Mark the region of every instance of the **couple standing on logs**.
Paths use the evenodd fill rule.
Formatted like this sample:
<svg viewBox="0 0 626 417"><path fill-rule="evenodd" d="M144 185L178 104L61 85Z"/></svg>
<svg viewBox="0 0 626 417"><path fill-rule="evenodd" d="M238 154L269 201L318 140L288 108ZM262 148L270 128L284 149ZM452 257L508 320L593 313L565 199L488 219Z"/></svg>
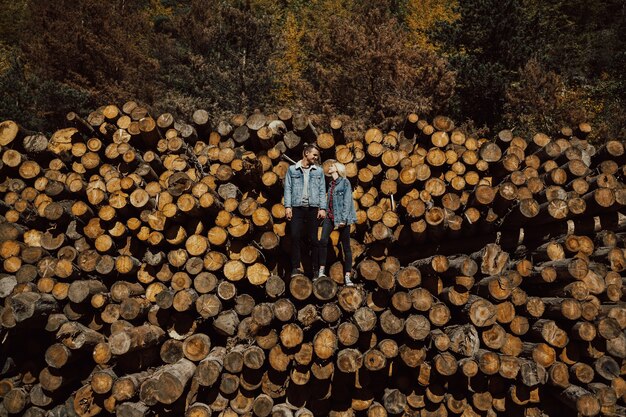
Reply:
<svg viewBox="0 0 626 417"><path fill-rule="evenodd" d="M332 178L327 195L324 170L320 163L320 150L313 144L305 144L302 159L289 167L285 177L284 198L287 219L290 223L292 276L304 273L300 267L302 234L304 229L306 239L310 242L312 274L313 278L325 276L325 271L328 241L332 231L337 228L340 234L340 240L344 257L344 283L352 286L352 255L350 245L350 225L356 222L356 213L352 197L352 187L347 179L345 166L337 161L329 161L328 175ZM322 221L322 238L318 240L318 227Z"/></svg>

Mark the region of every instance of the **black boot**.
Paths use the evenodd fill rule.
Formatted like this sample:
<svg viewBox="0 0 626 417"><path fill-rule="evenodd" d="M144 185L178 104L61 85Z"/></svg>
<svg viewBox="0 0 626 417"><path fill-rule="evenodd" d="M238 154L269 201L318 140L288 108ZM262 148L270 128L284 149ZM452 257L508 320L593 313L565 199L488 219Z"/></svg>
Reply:
<svg viewBox="0 0 626 417"><path fill-rule="evenodd" d="M312 265L311 279L316 279L318 276L319 270L319 266L315 265Z"/></svg>

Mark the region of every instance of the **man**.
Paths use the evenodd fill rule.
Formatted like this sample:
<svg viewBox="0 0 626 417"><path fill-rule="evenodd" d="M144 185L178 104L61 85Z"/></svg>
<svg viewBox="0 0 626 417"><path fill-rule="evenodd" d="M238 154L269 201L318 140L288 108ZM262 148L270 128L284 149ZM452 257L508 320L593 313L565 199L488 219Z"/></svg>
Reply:
<svg viewBox="0 0 626 417"><path fill-rule="evenodd" d="M317 236L317 232L319 221L325 218L327 209L326 188L323 168L318 164L320 157L320 151L315 145L309 144L304 147L302 159L295 164L289 167L285 177L284 200L286 218L290 223L292 250L292 267L291 276L304 273L300 266L301 256L301 236L304 228L306 238L310 242L312 270L310 276L315 277L318 272L319 264L319 242Z"/></svg>

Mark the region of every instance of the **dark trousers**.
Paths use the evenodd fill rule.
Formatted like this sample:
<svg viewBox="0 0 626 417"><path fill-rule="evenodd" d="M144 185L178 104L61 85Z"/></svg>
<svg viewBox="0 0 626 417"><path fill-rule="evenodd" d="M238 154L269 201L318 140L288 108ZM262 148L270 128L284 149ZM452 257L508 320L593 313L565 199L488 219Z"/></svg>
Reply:
<svg viewBox="0 0 626 417"><path fill-rule="evenodd" d="M319 241L317 235L319 220L317 219L318 207L293 207L292 212L293 216L290 225L291 239L292 249L291 253L292 259L292 269L300 268L301 258L301 245L303 230L305 234L305 240L307 244L306 248L310 248L311 252L311 264L313 273L317 273L319 266Z"/></svg>
<svg viewBox="0 0 626 417"><path fill-rule="evenodd" d="M352 254L350 244L350 226L347 225L339 229L340 236L339 241L341 245L344 257L344 273L351 272L352 268ZM325 217L322 227L322 233L320 241L320 265L325 266L327 258L327 248L330 235L334 228L333 221Z"/></svg>

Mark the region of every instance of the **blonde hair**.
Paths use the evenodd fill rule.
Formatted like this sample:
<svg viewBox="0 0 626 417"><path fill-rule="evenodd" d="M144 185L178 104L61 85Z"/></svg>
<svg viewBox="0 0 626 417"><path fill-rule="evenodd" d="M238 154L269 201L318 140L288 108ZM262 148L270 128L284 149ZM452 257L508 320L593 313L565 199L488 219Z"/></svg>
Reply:
<svg viewBox="0 0 626 417"><path fill-rule="evenodd" d="M345 178L346 176L346 168L344 164L340 162L336 161L333 162L339 176Z"/></svg>

